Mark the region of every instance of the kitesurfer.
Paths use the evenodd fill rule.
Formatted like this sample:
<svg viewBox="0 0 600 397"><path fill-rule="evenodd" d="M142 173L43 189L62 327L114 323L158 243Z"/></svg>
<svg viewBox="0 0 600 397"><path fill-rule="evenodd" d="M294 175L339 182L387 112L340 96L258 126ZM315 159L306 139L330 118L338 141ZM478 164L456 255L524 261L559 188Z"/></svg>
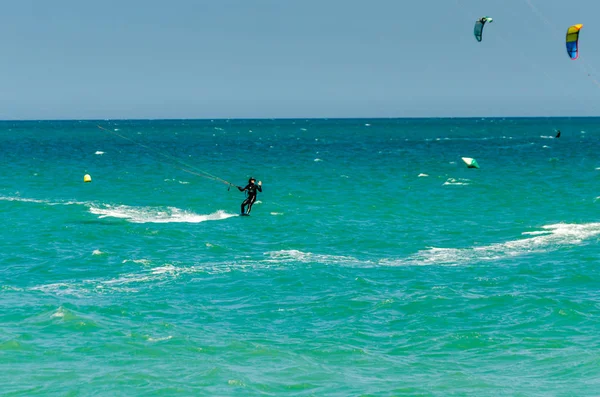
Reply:
<svg viewBox="0 0 600 397"><path fill-rule="evenodd" d="M557 130L557 136L556 134L555 138L560 138L561 135L561 131L559 130Z"/></svg>
<svg viewBox="0 0 600 397"><path fill-rule="evenodd" d="M256 181L254 178L250 178L247 185L243 188L239 186L236 187L242 192L246 191L247 195L246 199L242 202L241 207L241 215L249 215L251 210L252 206L256 200L257 195L257 191L262 193L262 183L260 180L256 185Z"/></svg>

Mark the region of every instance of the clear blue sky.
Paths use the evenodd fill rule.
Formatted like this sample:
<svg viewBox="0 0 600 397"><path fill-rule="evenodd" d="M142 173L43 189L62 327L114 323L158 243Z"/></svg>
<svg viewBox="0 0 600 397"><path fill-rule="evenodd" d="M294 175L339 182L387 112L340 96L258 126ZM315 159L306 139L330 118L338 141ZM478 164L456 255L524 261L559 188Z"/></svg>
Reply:
<svg viewBox="0 0 600 397"><path fill-rule="evenodd" d="M600 115L600 87L592 78L600 79L600 0L369 0L111 0L93 1L71 0L21 0L3 2L0 17L1 48L0 119L181 118L313 117L531 116ZM564 38L568 25L584 23L580 39L581 59L572 62L566 54ZM493 16L494 23L486 26L482 44L475 41L472 32L475 19L483 15ZM528 1L540 11L534 13Z"/></svg>

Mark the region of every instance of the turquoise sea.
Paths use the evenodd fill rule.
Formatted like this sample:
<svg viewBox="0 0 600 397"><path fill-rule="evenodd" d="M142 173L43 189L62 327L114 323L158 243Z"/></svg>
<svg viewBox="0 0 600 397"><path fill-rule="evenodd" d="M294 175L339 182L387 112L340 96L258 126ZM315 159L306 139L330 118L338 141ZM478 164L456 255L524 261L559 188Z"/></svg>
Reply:
<svg viewBox="0 0 600 397"><path fill-rule="evenodd" d="M0 220L2 227L0 258L0 396L583 396L600 394L600 189L600 118L491 118L479 119L56 121L0 122ZM251 175L264 185L250 217L237 216L244 194L208 176L204 172L243 186ZM476 158L481 169L468 169L460 157ZM83 183L84 174L91 174L92 183Z"/></svg>

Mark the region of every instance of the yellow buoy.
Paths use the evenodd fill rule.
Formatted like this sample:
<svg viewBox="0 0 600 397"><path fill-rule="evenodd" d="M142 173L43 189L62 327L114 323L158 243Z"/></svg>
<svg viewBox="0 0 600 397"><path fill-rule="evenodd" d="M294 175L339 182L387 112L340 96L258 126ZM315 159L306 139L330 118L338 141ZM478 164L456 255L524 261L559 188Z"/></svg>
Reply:
<svg viewBox="0 0 600 397"><path fill-rule="evenodd" d="M91 176L89 174L85 174L87 175L84 175L84 182L86 182L87 183L92 181Z"/></svg>

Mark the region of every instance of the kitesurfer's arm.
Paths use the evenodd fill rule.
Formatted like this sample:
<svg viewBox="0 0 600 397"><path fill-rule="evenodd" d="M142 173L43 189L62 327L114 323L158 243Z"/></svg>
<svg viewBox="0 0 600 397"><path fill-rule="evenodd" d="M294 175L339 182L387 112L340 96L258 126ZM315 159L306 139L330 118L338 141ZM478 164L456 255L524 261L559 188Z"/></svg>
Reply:
<svg viewBox="0 0 600 397"><path fill-rule="evenodd" d="M250 185L248 184L247 186L243 188L239 186L237 186L237 188L240 189L238 190L242 192L248 189Z"/></svg>

